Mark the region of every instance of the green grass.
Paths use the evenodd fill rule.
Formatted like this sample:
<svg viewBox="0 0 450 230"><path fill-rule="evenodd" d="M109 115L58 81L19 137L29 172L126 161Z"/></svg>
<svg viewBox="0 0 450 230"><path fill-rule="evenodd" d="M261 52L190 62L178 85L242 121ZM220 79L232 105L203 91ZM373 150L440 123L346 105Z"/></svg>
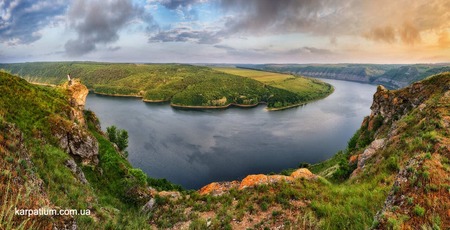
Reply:
<svg viewBox="0 0 450 230"><path fill-rule="evenodd" d="M239 76L245 77L256 80L273 87L286 90L298 94L305 101L311 100L319 98L326 96L333 91L332 86L321 81L314 79L302 77L297 77L290 74L286 74L254 70L238 68L224 67L218 67L214 69L222 72Z"/></svg>
<svg viewBox="0 0 450 230"><path fill-rule="evenodd" d="M145 101L170 101L173 105L184 106L195 106L208 107L227 106L231 104L254 105L266 101L269 108L280 108L303 103L310 100L321 98L331 93L332 89L330 85L314 80L285 75L281 81L277 73L265 78L261 77L249 78L216 70L206 67L178 64L132 64L77 62L50 62L44 63L0 64L1 67L30 81L55 84L60 84L66 81L66 74L71 73L72 77L79 78L90 89L98 93L110 95L123 95L143 97Z"/></svg>

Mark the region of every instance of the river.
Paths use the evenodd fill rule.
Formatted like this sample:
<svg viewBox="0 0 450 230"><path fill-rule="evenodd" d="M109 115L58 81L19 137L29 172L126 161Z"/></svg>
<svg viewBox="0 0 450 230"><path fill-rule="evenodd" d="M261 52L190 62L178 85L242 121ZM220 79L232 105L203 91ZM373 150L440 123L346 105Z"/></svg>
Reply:
<svg viewBox="0 0 450 230"><path fill-rule="evenodd" d="M134 167L140 168L151 177L167 179L188 189L197 189L213 181L238 180L250 174L277 172L287 168L297 167L300 162L316 163L328 159L340 150L345 149L348 140L360 126L364 117L370 114L370 107L377 86L352 82L323 79L335 87L335 92L326 98L300 107L279 111L266 112L264 104L253 108L232 108L221 110L183 110L175 109L166 104L143 103L139 98L129 98L102 96L89 93L85 107L95 112L100 119L103 130L112 125L128 131L129 135L128 159Z"/></svg>

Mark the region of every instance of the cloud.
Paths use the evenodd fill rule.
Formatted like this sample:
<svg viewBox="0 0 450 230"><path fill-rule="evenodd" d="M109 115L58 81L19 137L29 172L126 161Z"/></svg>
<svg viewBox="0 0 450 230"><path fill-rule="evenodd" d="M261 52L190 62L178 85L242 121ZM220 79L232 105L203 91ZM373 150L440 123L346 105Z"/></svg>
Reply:
<svg viewBox="0 0 450 230"><path fill-rule="evenodd" d="M231 33L256 34L263 34L277 32L308 32L321 33L320 29L324 27L332 28L332 20L328 27L323 22L324 19L333 17L339 8L340 1L335 3L333 1L317 0L286 0L282 1L264 0L248 0L244 1L234 0L221 0L220 4L226 12L233 12L226 23L227 31Z"/></svg>
<svg viewBox="0 0 450 230"><path fill-rule="evenodd" d="M309 54L326 55L333 54L333 52L331 50L318 48L310 47L300 47L302 48L293 49L286 52L288 54Z"/></svg>
<svg viewBox="0 0 450 230"><path fill-rule="evenodd" d="M80 56L95 50L98 44L109 44L118 40L119 38L118 32L134 19L145 19L149 24L154 19L149 15L145 15L143 9L133 5L131 0L108 0L104 1L100 0L77 0L71 7L68 14L68 19L70 23L70 27L77 32L77 38L66 42L65 47L66 53L70 56Z"/></svg>
<svg viewBox="0 0 450 230"><path fill-rule="evenodd" d="M181 27L170 30L164 31L160 31L149 38L149 42L194 42L200 44L214 44L220 42L220 38L218 37L216 32L205 30L194 30L188 27Z"/></svg>
<svg viewBox="0 0 450 230"><path fill-rule="evenodd" d="M67 0L43 0L39 1L31 0L2 0L0 3L0 43L7 43L8 45L29 44L38 40L43 36L39 32L39 31L49 25L60 22L57 16L64 14L67 7Z"/></svg>
<svg viewBox="0 0 450 230"><path fill-rule="evenodd" d="M421 40L420 31L413 25L409 23L405 23L401 29L400 32L400 36L403 42L410 45L414 45L415 43L419 43Z"/></svg>
<svg viewBox="0 0 450 230"><path fill-rule="evenodd" d="M164 6L165 7L173 10L175 9L188 7L194 4L199 3L207 2L207 0L157 0L154 2L157 2Z"/></svg>
<svg viewBox="0 0 450 230"><path fill-rule="evenodd" d="M386 26L384 27L376 27L367 33L364 34L364 37L375 41L382 41L388 43L392 43L396 41L396 33L395 29L391 26Z"/></svg>
<svg viewBox="0 0 450 230"><path fill-rule="evenodd" d="M450 48L450 38L449 34L445 31L441 32L443 33L440 33L438 40L439 47L444 48Z"/></svg>
<svg viewBox="0 0 450 230"><path fill-rule="evenodd" d="M450 27L450 5L447 0L419 0L415 1L403 0L394 1L388 0L361 0L357 1L351 0L334 1L326 0L285 0L281 1L267 0L218 0L220 5L228 15L226 25L223 29L223 34L234 35L244 35L257 36L278 33L301 33L316 36L327 36L334 39L340 36L362 37L377 42L389 43L402 42L407 45L413 45L421 42L421 34L425 32L438 31ZM379 10L381 5L384 10Z"/></svg>

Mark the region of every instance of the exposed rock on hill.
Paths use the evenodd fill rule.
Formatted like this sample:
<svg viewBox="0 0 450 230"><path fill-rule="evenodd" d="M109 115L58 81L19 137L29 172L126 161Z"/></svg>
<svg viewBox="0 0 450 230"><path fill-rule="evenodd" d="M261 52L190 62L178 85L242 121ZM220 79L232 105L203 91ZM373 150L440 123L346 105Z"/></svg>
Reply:
<svg viewBox="0 0 450 230"><path fill-rule="evenodd" d="M444 73L413 84L403 89L397 90L388 90L380 85L374 96L371 115L364 120L360 133L359 141L366 138L373 139L370 145L350 157L349 162L354 162L357 155L358 160L356 169L352 174L352 178L359 178L372 172L381 165L385 165L387 171L397 172L392 187L387 197L382 208L377 214L375 220L378 229L394 228L398 225L406 229L419 226L432 226L437 229L450 227L450 197L447 190L450 179L450 170L448 162L450 155L450 131L448 123L448 117L450 113L450 73Z"/></svg>
<svg viewBox="0 0 450 230"><path fill-rule="evenodd" d="M52 115L50 118L52 124L56 124L52 128L52 133L59 141L59 146L72 156L80 158L84 164L90 164L88 163L97 164L98 162L98 149L99 149L97 140L91 134L86 131L86 120L84 116L84 107L87 96L89 92L86 86L82 84L79 80L73 80L71 84L64 84L62 88L66 89L69 96L69 102L71 106L70 111L70 116L72 123L56 115Z"/></svg>
<svg viewBox="0 0 450 230"><path fill-rule="evenodd" d="M222 195L232 189L238 189L240 190L253 187L260 185L274 184L281 182L291 182L297 179L305 178L306 179L313 179L318 177L305 168L300 168L293 172L290 176L278 175L263 175L265 174L250 175L246 176L242 181L222 182L213 182L203 187L198 191L202 195L208 194L217 195Z"/></svg>
<svg viewBox="0 0 450 230"><path fill-rule="evenodd" d="M86 123L83 114L86 98L89 92L88 88L84 85L77 79L73 79L71 84L65 83L62 88L66 88L69 95L70 100L70 104L72 107L71 119L75 121L79 124L84 127Z"/></svg>

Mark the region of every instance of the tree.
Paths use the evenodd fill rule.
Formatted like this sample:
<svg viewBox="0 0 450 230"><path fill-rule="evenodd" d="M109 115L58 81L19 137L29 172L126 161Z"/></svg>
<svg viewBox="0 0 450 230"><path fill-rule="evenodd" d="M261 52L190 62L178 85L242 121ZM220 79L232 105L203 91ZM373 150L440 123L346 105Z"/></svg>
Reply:
<svg viewBox="0 0 450 230"><path fill-rule="evenodd" d="M117 129L117 127L115 126L109 126L111 127L107 127L107 132L106 132L109 139L109 140L117 145L120 151L121 151L125 150L128 146L128 132L125 130L121 129Z"/></svg>
<svg viewBox="0 0 450 230"><path fill-rule="evenodd" d="M110 141L117 144L117 131L118 131L116 126L109 126L111 127L107 127L107 135Z"/></svg>
<svg viewBox="0 0 450 230"><path fill-rule="evenodd" d="M118 130L117 135L117 144L120 150L122 151L128 147L128 132L125 130Z"/></svg>

